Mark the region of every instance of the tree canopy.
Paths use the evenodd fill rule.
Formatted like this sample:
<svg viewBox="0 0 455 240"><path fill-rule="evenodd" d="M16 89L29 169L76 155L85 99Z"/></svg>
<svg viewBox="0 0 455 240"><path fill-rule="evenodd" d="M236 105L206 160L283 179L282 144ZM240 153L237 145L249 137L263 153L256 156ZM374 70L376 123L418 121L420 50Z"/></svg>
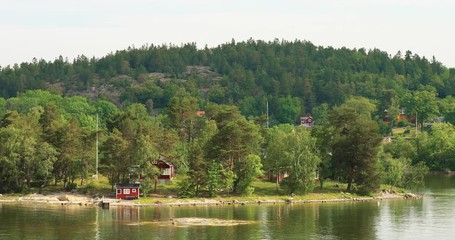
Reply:
<svg viewBox="0 0 455 240"><path fill-rule="evenodd" d="M281 186L289 193L310 191L317 170L320 178L335 178L348 183L348 190L375 191L381 179L395 185L405 185L425 172L424 164L433 170L455 169L455 160L452 156L453 125L455 117L455 70L447 68L434 59L429 60L409 51L392 55L378 49L354 49L317 46L307 41L264 41L251 39L240 43L234 41L211 48L199 48L194 44L133 47L98 58L89 58L82 55L71 61L60 56L51 62L35 59L31 62L2 67L0 73L0 160L1 192L20 191L30 188L32 182L39 182L42 187L51 182L62 182L66 190L75 187L77 180L84 181L94 169L94 135L100 135L101 173L109 177L111 184L132 181L132 169L140 168L150 183L156 180L157 171L150 165L154 160L164 159L174 165L179 173L187 178L181 182L181 191L189 196L214 195L221 193L249 194L253 192L252 180L272 168L285 170L288 176ZM406 139L394 136L392 144L381 143L381 135L388 136L395 125L411 126L412 115L416 117L421 129L418 135ZM301 116L312 116L315 122L312 129L297 128ZM396 174L403 170L420 173L416 175ZM101 120L96 132L96 118ZM442 119L447 123L435 123Z"/></svg>

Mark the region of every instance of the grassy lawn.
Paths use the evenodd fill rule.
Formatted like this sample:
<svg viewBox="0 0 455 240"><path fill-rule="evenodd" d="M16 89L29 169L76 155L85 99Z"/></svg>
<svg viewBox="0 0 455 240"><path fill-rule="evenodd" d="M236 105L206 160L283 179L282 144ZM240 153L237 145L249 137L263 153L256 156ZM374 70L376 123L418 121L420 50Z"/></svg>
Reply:
<svg viewBox="0 0 455 240"><path fill-rule="evenodd" d="M180 199L176 197L178 190L175 180L172 184L166 185L159 185L157 194L151 194L134 202L144 204L181 202L189 202L195 200L203 201L206 199L228 202L235 201L248 201L253 202L271 200L286 200L291 198L294 200L306 200L304 201L317 200L344 199L349 199L363 197L368 197L352 193L346 192L347 184L334 181L325 181L322 189L320 189L319 183L316 184L313 192L305 195L298 194L291 196L287 194L283 188L276 189L276 185L274 182L270 182L266 179L258 179L252 183L255 189L253 194L249 196L243 196L222 194L212 198L200 198ZM388 190L393 189L397 193L405 193L405 190L397 188L392 188L387 185L381 185L381 189L386 189ZM379 195L379 193L371 195L374 197Z"/></svg>
<svg viewBox="0 0 455 240"><path fill-rule="evenodd" d="M197 200L203 201L208 199L227 202L232 201L251 201L282 200L286 200L290 198L294 200L318 200L341 199L349 199L363 197L354 193L346 192L347 184L334 181L325 181L321 190L319 183L315 183L314 191L306 195L300 194L296 194L291 196L286 193L285 189L276 186L276 183L270 182L266 179L257 179L253 183L254 191L252 195L248 196L242 196L225 193L221 193L217 196L212 198L207 197L203 198L178 199L179 187L179 183L182 179L182 176L177 175L171 184L158 184L155 193L153 190L145 196L135 201L136 203L147 204L159 203L186 202ZM98 180L92 178L85 180L83 186L78 186L77 190L72 192L91 196L96 196L115 197L115 193L112 189L107 178L101 175ZM62 191L62 183L58 183L55 187L52 183L41 190L44 195ZM32 188L31 191L20 194L11 194L3 195L0 199L5 200L17 200L20 196L31 193L38 192L39 188ZM387 185L381 185L381 190L384 189L388 190L392 189L397 193L406 193L405 189L393 188ZM379 196L379 193L372 195Z"/></svg>
<svg viewBox="0 0 455 240"><path fill-rule="evenodd" d="M410 137L415 135L416 133L416 128L411 126L407 126L409 127L393 128L392 130L393 136L399 136Z"/></svg>
<svg viewBox="0 0 455 240"><path fill-rule="evenodd" d="M400 135L404 135L404 131L409 128L405 127L401 127L403 128L393 128L392 131L393 135L396 136Z"/></svg>

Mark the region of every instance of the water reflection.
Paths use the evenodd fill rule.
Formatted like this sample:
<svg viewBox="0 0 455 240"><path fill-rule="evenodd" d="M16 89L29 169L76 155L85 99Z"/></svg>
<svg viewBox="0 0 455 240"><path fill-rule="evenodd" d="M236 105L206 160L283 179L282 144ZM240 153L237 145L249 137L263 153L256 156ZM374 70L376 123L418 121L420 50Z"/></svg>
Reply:
<svg viewBox="0 0 455 240"><path fill-rule="evenodd" d="M381 233L380 239L453 239L454 230L452 230L455 225L455 217L453 213L455 212L455 177L451 175L434 175L426 178L426 187L420 191L426 196L421 200L398 201L388 201L384 203L385 207L381 209L380 218L377 225L377 231Z"/></svg>
<svg viewBox="0 0 455 240"><path fill-rule="evenodd" d="M420 200L392 200L377 202L328 203L320 204L296 204L215 206L161 207L112 207L107 210L95 207L67 206L43 206L4 204L0 206L0 239L170 239L319 239L453 239L455 222L455 176L430 176L427 180L427 187L422 191L428 196ZM230 226L190 226L172 225L168 219L185 217L212 218L231 220L245 220L254 221L253 224Z"/></svg>

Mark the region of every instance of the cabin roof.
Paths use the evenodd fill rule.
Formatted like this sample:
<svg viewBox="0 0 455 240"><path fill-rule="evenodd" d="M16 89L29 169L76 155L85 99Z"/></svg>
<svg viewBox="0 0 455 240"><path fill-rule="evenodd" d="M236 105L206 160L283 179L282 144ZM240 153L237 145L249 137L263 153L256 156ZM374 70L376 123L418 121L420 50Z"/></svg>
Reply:
<svg viewBox="0 0 455 240"><path fill-rule="evenodd" d="M156 160L153 164L155 165L156 163L157 165L161 163L168 165L169 167L174 165L164 160L165 158L163 157L162 159L160 155L160 160Z"/></svg>
<svg viewBox="0 0 455 240"><path fill-rule="evenodd" d="M117 189L118 187L123 188L139 188L140 186L140 184L116 184Z"/></svg>

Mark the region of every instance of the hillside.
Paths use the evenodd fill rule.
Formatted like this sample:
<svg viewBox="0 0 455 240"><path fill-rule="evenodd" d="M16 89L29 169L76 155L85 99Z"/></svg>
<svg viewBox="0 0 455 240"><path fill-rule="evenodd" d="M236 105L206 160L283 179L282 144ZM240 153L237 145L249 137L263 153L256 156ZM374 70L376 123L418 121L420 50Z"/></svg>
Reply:
<svg viewBox="0 0 455 240"><path fill-rule="evenodd" d="M0 187L0 192L20 192L34 187L60 183L62 189L71 190L87 181L95 170L95 149L99 150L99 172L107 178L110 184L134 182L134 176L147 176L142 188L151 191L160 171L152 164L160 159L171 163L183 178L179 185L179 197L214 196L231 191L248 196L254 192L253 179L275 169L276 177L283 168L291 175L279 186L289 193L307 194L313 187L314 173L318 172L322 187L325 178L340 179L347 183L346 191L373 192L380 189L380 182L402 187L419 186L428 169L449 171L455 168L455 109L455 69L448 69L434 59L430 61L410 52L392 56L379 50L323 48L308 42L266 42L249 40L241 43L232 42L210 49L197 49L194 44L175 46L147 46L120 51L99 59L89 59L81 55L71 63L61 57L52 62L40 61L2 68L0 72L0 141L0 178L4 184ZM314 119L313 128L298 126L301 115L311 114ZM396 133L391 142L382 143L383 137L392 135L394 126L404 127L402 133ZM444 116L445 123L429 124L438 116ZM99 136L99 149L95 148L95 136Z"/></svg>
<svg viewBox="0 0 455 240"><path fill-rule="evenodd" d="M94 77L90 86L82 89L74 84L66 84L61 81L53 82L55 83L46 82L43 89L66 96L85 96L93 101L97 99L102 99L121 105L123 100L133 91L141 91L143 85L149 86L149 84L166 84L171 82L174 83L183 83L192 78L204 79L208 82L213 82L221 80L220 74L219 74L210 70L210 68L206 66L187 66L182 78L181 79L175 78L167 74L160 72L144 73L138 79L128 75L120 75L107 79L102 79L98 77ZM198 89L203 93L207 93L209 89L205 88ZM148 100L144 98L143 104ZM135 101L139 100L135 97L131 98L136 98Z"/></svg>
<svg viewBox="0 0 455 240"><path fill-rule="evenodd" d="M267 101L270 105L270 112L277 122L297 121L294 116L313 112L313 108L325 103L330 106L341 104L348 96L360 96L379 101L390 101L384 98L403 96L407 91L419 90L424 86L429 86L435 90L439 99L455 94L455 69L449 69L435 59L430 60L408 51L404 54L399 52L393 55L377 49L370 50L324 47L318 46L306 41L276 41L270 42L250 40L243 42L230 42L214 48L198 49L195 44L187 44L180 46L146 46L119 51L98 59L81 56L71 62L60 57L51 63L40 60L2 68L0 72L0 93L3 98L9 98L30 89L45 89L68 96L81 95L93 99L102 98L123 105L136 102L152 104L154 108L161 109L168 106L170 98L177 92L182 90L201 100L200 105L207 101L222 104L236 104L245 116L259 116L265 113ZM283 116L281 107L284 103L298 113L291 116Z"/></svg>

